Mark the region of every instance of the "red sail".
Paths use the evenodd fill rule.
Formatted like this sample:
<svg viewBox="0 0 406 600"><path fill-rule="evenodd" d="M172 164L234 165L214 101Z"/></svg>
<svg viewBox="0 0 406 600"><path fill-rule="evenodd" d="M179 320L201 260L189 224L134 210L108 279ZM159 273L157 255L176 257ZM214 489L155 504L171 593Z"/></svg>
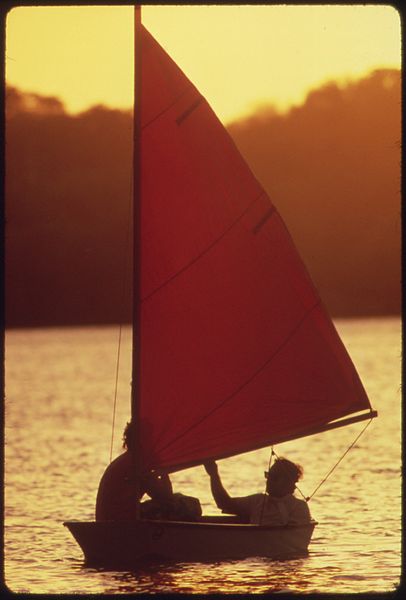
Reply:
<svg viewBox="0 0 406 600"><path fill-rule="evenodd" d="M203 97L147 31L142 29L141 244L141 359L140 407L142 463L146 466L171 470L198 463L209 457L221 458L300 436L310 428L370 407L368 399L353 365L313 286L280 216L240 155L229 136Z"/></svg>

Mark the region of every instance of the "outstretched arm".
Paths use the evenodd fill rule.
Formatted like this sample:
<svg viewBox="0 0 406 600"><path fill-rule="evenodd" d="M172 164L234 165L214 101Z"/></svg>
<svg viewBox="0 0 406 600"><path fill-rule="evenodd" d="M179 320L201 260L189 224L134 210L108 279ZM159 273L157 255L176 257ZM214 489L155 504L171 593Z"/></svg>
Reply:
<svg viewBox="0 0 406 600"><path fill-rule="evenodd" d="M213 461L209 461L203 464L206 471L210 477L211 488L212 494L217 506L224 512L234 514L240 514L238 503L230 496L223 486L218 471L217 464Z"/></svg>

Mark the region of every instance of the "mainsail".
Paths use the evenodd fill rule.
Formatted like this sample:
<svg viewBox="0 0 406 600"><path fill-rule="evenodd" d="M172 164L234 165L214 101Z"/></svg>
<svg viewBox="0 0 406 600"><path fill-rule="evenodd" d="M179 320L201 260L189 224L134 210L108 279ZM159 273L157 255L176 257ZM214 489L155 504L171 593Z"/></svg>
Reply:
<svg viewBox="0 0 406 600"><path fill-rule="evenodd" d="M141 195L139 208L141 232L140 280L139 367L141 371L138 412L141 434L141 463L146 467L171 471L202 462L206 459L230 456L297 437L347 415L370 409L370 404L356 371L312 283L277 210L244 161L224 128L199 92L146 29L142 27L141 82Z"/></svg>

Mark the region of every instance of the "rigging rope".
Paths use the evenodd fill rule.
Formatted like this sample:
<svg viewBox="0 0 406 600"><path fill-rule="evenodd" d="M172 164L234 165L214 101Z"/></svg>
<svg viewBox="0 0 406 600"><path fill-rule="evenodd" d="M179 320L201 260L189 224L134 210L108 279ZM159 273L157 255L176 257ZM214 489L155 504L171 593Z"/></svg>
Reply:
<svg viewBox="0 0 406 600"><path fill-rule="evenodd" d="M265 489L265 494L263 495L263 499L261 509L259 524L262 524L263 516L265 505L267 498L266 487L267 489L267 480L266 478ZM271 467L272 459L273 455L277 456L276 455L274 451L273 446L271 446L271 452L268 464L268 473Z"/></svg>
<svg viewBox="0 0 406 600"><path fill-rule="evenodd" d="M132 219L131 220L132 208L132 190L128 201L127 209L128 213L127 224L127 228L124 245L124 254L125 258L124 263L124 272L122 286L122 297L121 299L122 317L124 312L125 296L128 285L128 269L130 257L130 231ZM111 438L109 462L112 461L114 437L115 421L117 401L118 385L120 363L123 319L122 319L119 326L118 346L117 350L116 369L114 394ZM133 185L132 178L131 181Z"/></svg>
<svg viewBox="0 0 406 600"><path fill-rule="evenodd" d="M318 490L325 482L340 463L349 451L351 450L358 440L363 434L372 421L372 418L371 418L349 447L347 449L341 457L324 478L315 489L312 494L308 497L304 497L307 503L313 497ZM303 495L302 492L299 493Z"/></svg>
<svg viewBox="0 0 406 600"><path fill-rule="evenodd" d="M327 480L349 451L351 450L358 440L363 434L372 421L372 417L362 430L336 463L318 485L310 496L305 496L298 486L296 486L297 491L302 495L303 499L308 503L311 499L319 489ZM276 458L279 458L275 452L272 446L271 455L276 455Z"/></svg>
<svg viewBox="0 0 406 600"><path fill-rule="evenodd" d="M114 400L113 404L112 427L111 439L110 452L110 457L109 462L112 462L113 446L114 438L115 420L117 400L118 383L120 362L121 346L122 329L122 325L120 322L119 331L118 348L117 353L116 368L115 381Z"/></svg>

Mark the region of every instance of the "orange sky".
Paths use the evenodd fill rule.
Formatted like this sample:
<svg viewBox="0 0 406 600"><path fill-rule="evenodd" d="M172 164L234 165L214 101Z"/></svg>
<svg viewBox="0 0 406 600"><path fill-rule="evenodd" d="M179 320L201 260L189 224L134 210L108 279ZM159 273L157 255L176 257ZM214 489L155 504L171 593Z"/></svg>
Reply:
<svg viewBox="0 0 406 600"><path fill-rule="evenodd" d="M374 5L309 6L275 5L162 6L153 5L143 7L143 22L204 95L220 118L226 123L265 102L270 102L280 109L302 102L309 90L333 78L341 80L366 74L373 68L386 67L401 68L400 17L393 7ZM78 112L98 103L126 109L132 105L133 67L133 8L128 6L49 7L17 7L9 13L7 23L6 75L8 83L26 91L59 96L69 112Z"/></svg>

